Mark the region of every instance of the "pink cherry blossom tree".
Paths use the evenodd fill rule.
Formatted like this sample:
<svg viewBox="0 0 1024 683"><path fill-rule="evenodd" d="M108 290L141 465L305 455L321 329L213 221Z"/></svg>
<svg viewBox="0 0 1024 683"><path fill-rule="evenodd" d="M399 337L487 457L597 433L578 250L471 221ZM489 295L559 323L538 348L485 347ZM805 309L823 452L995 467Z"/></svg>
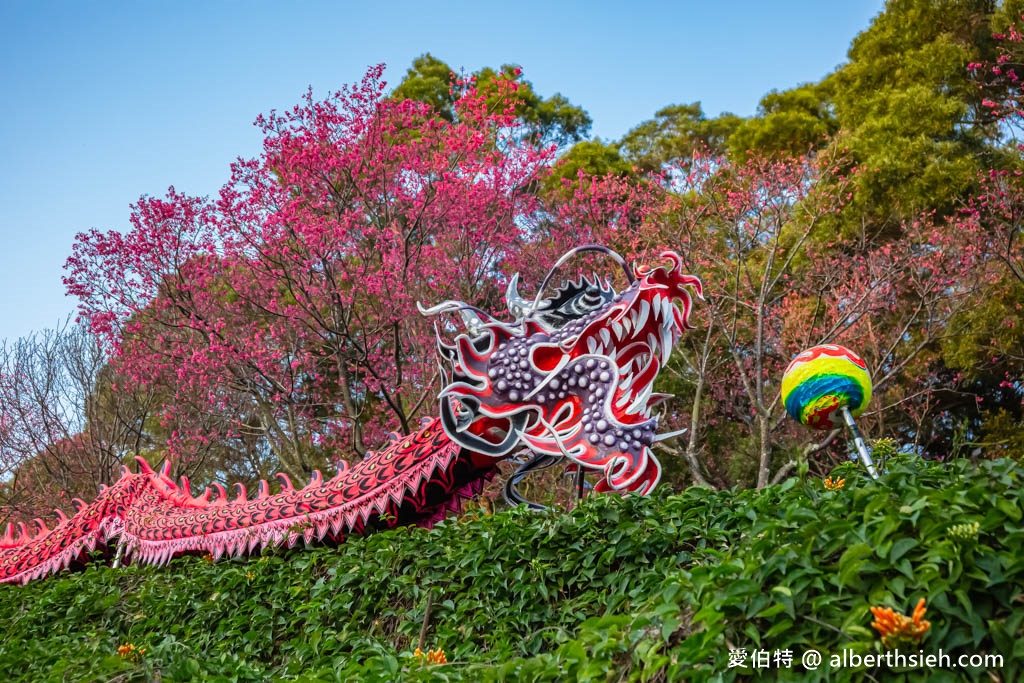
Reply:
<svg viewBox="0 0 1024 683"><path fill-rule="evenodd" d="M261 157L234 163L231 178L215 200L187 197L171 189L165 198L144 197L133 206L130 231L80 234L67 267L66 288L81 300L81 315L110 348L117 369L135 383L167 388L164 420L176 424L168 445L179 459L212 440L243 442L272 454L286 473L301 477L329 453L362 454L389 430L411 431L418 416L429 414L438 388L432 327L417 313L416 304L452 297L496 307L505 277L498 265L529 238L539 208L533 186L553 158L554 149L534 146L510 107L496 107L493 92L486 98L461 83L454 123L436 116L425 104L387 99L378 66L359 83L319 102L309 94L301 106L256 120L266 136ZM510 99L518 84L503 80Z"/></svg>

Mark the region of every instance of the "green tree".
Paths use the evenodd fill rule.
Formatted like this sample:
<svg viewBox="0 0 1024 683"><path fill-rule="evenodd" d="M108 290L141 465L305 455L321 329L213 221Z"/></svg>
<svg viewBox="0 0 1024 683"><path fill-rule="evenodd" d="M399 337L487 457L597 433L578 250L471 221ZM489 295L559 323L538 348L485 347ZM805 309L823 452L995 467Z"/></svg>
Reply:
<svg viewBox="0 0 1024 683"><path fill-rule="evenodd" d="M992 0L890 0L868 29L855 38L849 52L849 61L826 80L836 119L845 134L839 144L848 145L862 172L854 224L889 222L930 210L948 214L974 183L980 165L998 132L979 115L981 100L977 87L969 80L968 63L985 60L993 54L992 26L1000 7Z"/></svg>
<svg viewBox="0 0 1024 683"><path fill-rule="evenodd" d="M487 66L469 76L479 92L493 101L494 106L506 106L509 98L507 89L497 87L499 81L513 81L517 86L512 99L516 114L540 140L555 144L561 147L582 141L588 136L592 121L588 113L557 92L546 99L535 91L531 82L522 78L522 68L513 64L505 64L497 70ZM447 121L455 121L454 105L462 91L458 76L448 64L427 53L415 59L402 81L391 94L398 99L412 99L430 104Z"/></svg>
<svg viewBox="0 0 1024 683"><path fill-rule="evenodd" d="M839 128L830 103L828 89L824 84L805 84L783 92L773 90L761 99L757 116L744 120L728 138L728 147L731 154L738 155L752 152L764 156L798 156L825 145Z"/></svg>
<svg viewBox="0 0 1024 683"><path fill-rule="evenodd" d="M623 137L621 145L625 157L643 170L658 171L666 165L683 161L690 158L698 150L718 155L727 148L727 140L744 119L729 113L724 113L715 118L708 118L703 111L700 102L688 104L667 106L656 112L655 117L636 126Z"/></svg>
<svg viewBox="0 0 1024 683"><path fill-rule="evenodd" d="M609 175L622 176L631 176L634 172L634 165L624 158L618 144L605 142L598 139L580 141L567 150L559 159L549 176L545 178L544 187L548 192L557 190L563 186L566 181L574 182L581 172L586 175L600 177Z"/></svg>
<svg viewBox="0 0 1024 683"><path fill-rule="evenodd" d="M397 99L411 99L429 104L444 118L449 121L454 121L454 103L456 99L454 92L457 78L450 66L429 53L425 53L414 60L403 79L391 95Z"/></svg>

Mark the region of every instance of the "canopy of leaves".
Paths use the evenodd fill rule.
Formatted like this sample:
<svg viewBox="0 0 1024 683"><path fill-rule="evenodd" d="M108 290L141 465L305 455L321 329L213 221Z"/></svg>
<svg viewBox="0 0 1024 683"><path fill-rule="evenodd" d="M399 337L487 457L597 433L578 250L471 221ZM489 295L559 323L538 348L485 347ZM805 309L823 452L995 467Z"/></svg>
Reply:
<svg viewBox="0 0 1024 683"><path fill-rule="evenodd" d="M549 191L560 189L565 182L574 183L580 176L593 177L617 176L622 177L634 174L636 167L622 156L620 145L613 143L607 143L597 139L578 142L561 155L555 167L545 180L545 188Z"/></svg>
<svg viewBox="0 0 1024 683"><path fill-rule="evenodd" d="M858 201L865 213L882 221L894 216L907 217L926 209L950 213L958 198L974 183L982 151L995 132L976 116L982 101L968 74L967 65L993 52L992 23L997 4L989 0L945 0L938 2L915 0L891 0L868 29L856 37L849 51L849 61L828 79L836 120L845 135L841 144L850 145L854 158L863 165L862 188Z"/></svg>
<svg viewBox="0 0 1024 683"><path fill-rule="evenodd" d="M468 77L468 82L488 98L489 106L500 109L511 106L515 114L539 140L561 147L581 141L588 136L592 121L586 111L570 102L566 97L558 93L546 98L537 94L531 83L522 78L522 68L516 65L506 64L497 70L486 66ZM393 98L414 100L426 103L443 118L454 122L458 116L454 105L465 89L460 84L460 77L449 65L427 52L416 59L392 94ZM510 103L497 85L498 81L513 81L519 85Z"/></svg>
<svg viewBox="0 0 1024 683"><path fill-rule="evenodd" d="M783 92L773 90L762 98L756 116L742 121L727 139L729 151L735 156L750 153L774 156L799 156L824 146L838 130L838 123L835 119L829 99L826 84L806 84Z"/></svg>
<svg viewBox="0 0 1024 683"><path fill-rule="evenodd" d="M725 113L715 118L708 118L703 111L699 101L689 104L668 106L656 112L654 119L642 123L629 131L620 142L625 157L643 170L659 171L666 165L690 158L696 152L719 154L727 148L727 140L743 120L739 116Z"/></svg>

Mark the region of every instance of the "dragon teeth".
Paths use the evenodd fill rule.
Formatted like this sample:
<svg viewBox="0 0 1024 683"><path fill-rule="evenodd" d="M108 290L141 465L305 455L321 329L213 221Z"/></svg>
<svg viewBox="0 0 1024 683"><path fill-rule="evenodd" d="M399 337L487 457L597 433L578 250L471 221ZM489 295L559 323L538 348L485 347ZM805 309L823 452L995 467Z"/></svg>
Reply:
<svg viewBox="0 0 1024 683"><path fill-rule="evenodd" d="M619 387L624 393L629 390L635 377L634 373L630 370L625 376L620 383Z"/></svg>
<svg viewBox="0 0 1024 683"><path fill-rule="evenodd" d="M589 353L593 354L598 353L599 347L596 339L592 338L588 338L587 342L588 348Z"/></svg>
<svg viewBox="0 0 1024 683"><path fill-rule="evenodd" d="M621 409L628 403L630 398L631 392L625 390L622 395L616 402L616 408Z"/></svg>
<svg viewBox="0 0 1024 683"><path fill-rule="evenodd" d="M653 380L641 391L638 401L645 412L648 412L647 405L648 402L653 390Z"/></svg>
<svg viewBox="0 0 1024 683"><path fill-rule="evenodd" d="M616 341L620 341L623 337L624 328L620 323L616 322L612 322L612 330L615 336Z"/></svg>
<svg viewBox="0 0 1024 683"><path fill-rule="evenodd" d="M671 330L666 326L661 328L661 360L662 364L668 363L667 362L673 346Z"/></svg>
<svg viewBox="0 0 1024 683"><path fill-rule="evenodd" d="M666 298L664 303L665 307L665 321L669 322L674 324L675 316L675 307L671 300Z"/></svg>
<svg viewBox="0 0 1024 683"><path fill-rule="evenodd" d="M625 412L628 414L639 414L642 410L646 410L646 403L651 394L653 383L648 383L647 386L640 390L636 397Z"/></svg>
<svg viewBox="0 0 1024 683"><path fill-rule="evenodd" d="M611 338L607 328L602 328L600 331L601 338L604 346L606 347L611 345Z"/></svg>
<svg viewBox="0 0 1024 683"><path fill-rule="evenodd" d="M639 313L638 314L636 324L636 329L641 329L646 325L650 312L650 305L646 299L642 299Z"/></svg>

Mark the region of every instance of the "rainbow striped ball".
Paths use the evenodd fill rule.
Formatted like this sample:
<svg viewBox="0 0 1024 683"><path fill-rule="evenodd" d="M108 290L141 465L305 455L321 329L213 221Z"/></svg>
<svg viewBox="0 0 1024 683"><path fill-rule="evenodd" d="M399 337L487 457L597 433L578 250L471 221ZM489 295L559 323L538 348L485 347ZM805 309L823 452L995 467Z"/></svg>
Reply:
<svg viewBox="0 0 1024 683"><path fill-rule="evenodd" d="M797 355L786 369L782 383L782 399L789 415L803 424L814 429L828 430L841 426L843 422L841 408L848 407L854 417L861 414L870 401L872 386L865 362L853 351L839 345L820 345L804 351Z"/></svg>

